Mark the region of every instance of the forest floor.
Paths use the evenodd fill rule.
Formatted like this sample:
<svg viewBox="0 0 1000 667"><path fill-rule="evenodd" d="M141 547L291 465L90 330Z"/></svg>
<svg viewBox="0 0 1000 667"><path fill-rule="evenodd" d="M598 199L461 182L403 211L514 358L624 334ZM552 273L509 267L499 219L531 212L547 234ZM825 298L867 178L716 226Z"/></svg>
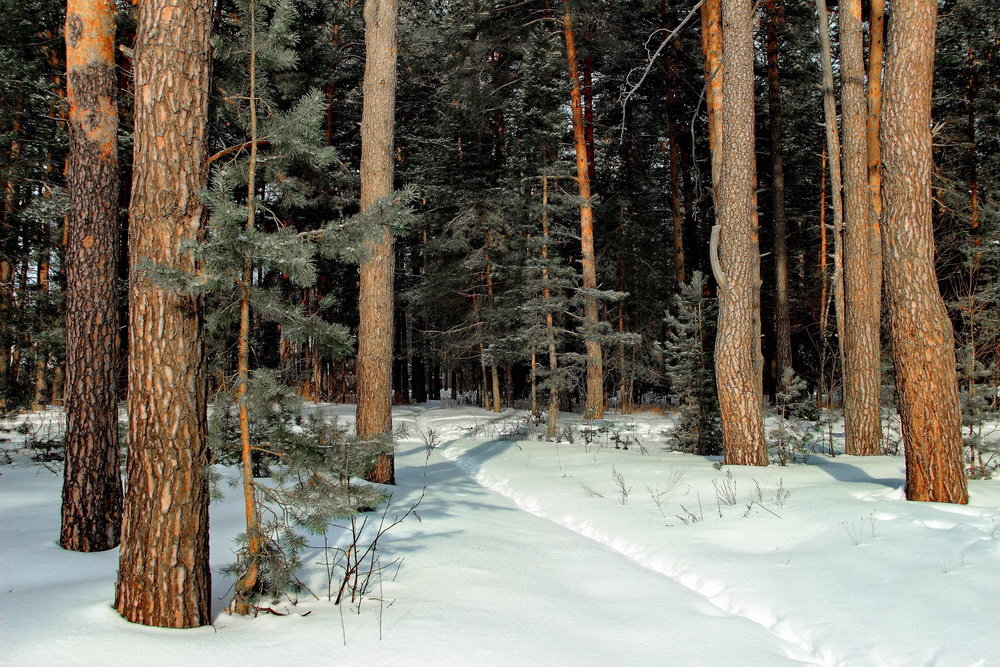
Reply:
<svg viewBox="0 0 1000 667"><path fill-rule="evenodd" d="M241 498L226 485L211 512L214 626L180 631L130 625L111 609L118 550L95 554L68 553L57 546L61 477L58 464L39 465L19 451L0 470L0 644L3 664L24 665L450 664L477 665L1000 665L1000 480L971 480L969 506L905 502L902 456L858 457L811 454L804 463L756 468L714 465L718 459L669 452L665 445L672 418L653 414L611 416L603 422L575 423L573 444L538 441L523 413L434 406L397 407L394 421L408 430L397 446L397 481L386 517L401 516L419 500L416 511L383 535L377 546L384 569L361 602L336 606L327 597L338 588L341 572L327 568L322 536L310 536L301 577L313 593L263 604L284 616L235 617L225 611L231 580L218 571L234 560L233 538L240 532ZM318 405L308 409L350 422L354 406ZM38 434L59 416L52 412L30 417ZM327 544L346 546L347 531L331 527ZM380 513L371 515L360 542L370 538Z"/></svg>

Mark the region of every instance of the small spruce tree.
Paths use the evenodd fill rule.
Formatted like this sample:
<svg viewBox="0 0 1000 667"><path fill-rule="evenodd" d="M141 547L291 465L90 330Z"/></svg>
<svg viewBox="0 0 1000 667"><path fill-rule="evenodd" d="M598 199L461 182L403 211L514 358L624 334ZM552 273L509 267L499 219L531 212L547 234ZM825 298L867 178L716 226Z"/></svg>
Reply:
<svg viewBox="0 0 1000 667"><path fill-rule="evenodd" d="M705 276L696 270L687 284L682 284L679 293L673 296L673 307L665 318L667 333L662 348L673 395L680 405L677 424L670 437L673 445L677 450L704 455L716 455L721 453L721 422L712 361L709 351L714 348L716 300L705 296Z"/></svg>

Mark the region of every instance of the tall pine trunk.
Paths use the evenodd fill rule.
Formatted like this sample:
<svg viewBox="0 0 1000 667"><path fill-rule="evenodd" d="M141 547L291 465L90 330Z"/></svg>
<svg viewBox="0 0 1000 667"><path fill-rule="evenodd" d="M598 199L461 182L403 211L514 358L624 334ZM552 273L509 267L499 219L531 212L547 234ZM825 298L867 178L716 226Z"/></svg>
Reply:
<svg viewBox="0 0 1000 667"><path fill-rule="evenodd" d="M678 120L683 113L680 97L680 88L679 65L677 61L680 56L679 43L675 40L668 50L664 50L663 61L666 77L666 89L667 135L669 163L671 220L673 247L674 277L678 287L686 282L684 231L685 207L683 201L681 179L681 154L679 143ZM661 30L667 31L668 0L660 0ZM623 348L619 345L619 356L623 357Z"/></svg>
<svg viewBox="0 0 1000 667"><path fill-rule="evenodd" d="M836 327L842 372L844 367L844 341L845 305L843 267L843 193L840 139L837 120L837 112L831 49L829 23L826 5L827 0L815 0L819 19L820 56L821 60L824 119L830 179L830 207L832 215L833 253L832 289L834 298Z"/></svg>
<svg viewBox="0 0 1000 667"><path fill-rule="evenodd" d="M119 465L117 392L118 374L118 311L117 288L119 180L117 146L118 113L114 55L115 9L112 0L68 0L66 29L67 97L69 109L70 163L69 182L70 202L66 276L66 329L67 417L60 545L72 551L102 551L118 546L121 527L122 489Z"/></svg>
<svg viewBox="0 0 1000 667"><path fill-rule="evenodd" d="M723 53L723 93L726 103L722 111L722 169L717 199L719 231L719 321L715 360L724 441L725 463L738 465L767 465L768 457L763 428L762 403L762 376L763 364L760 340L760 267L755 186L754 123L754 58L752 5L744 0L722 0L722 15L725 46Z"/></svg>
<svg viewBox="0 0 1000 667"><path fill-rule="evenodd" d="M590 419L599 419L603 417L605 406L602 349L596 337L599 324L599 306L597 297L593 292L597 290L597 276L594 231L594 216L591 198L591 189L580 81L570 0L563 0L563 27L570 84L572 121L574 137L578 191L580 199L580 216L584 307L583 330L587 356L585 416Z"/></svg>
<svg viewBox="0 0 1000 667"><path fill-rule="evenodd" d="M881 190L882 172L881 146L879 137L881 120L884 28L884 8L885 0L871 0L868 61L866 134L867 140L867 172L871 210L871 224L880 241L875 250L878 254L878 264L881 270L882 264L881 224L882 210L882 194Z"/></svg>
<svg viewBox="0 0 1000 667"><path fill-rule="evenodd" d="M906 461L906 495L909 500L964 503L969 499L962 462L961 423L952 325L938 287L934 262L931 177L932 171L931 115L937 0L893 0L885 74L885 99L881 132L884 168L884 254L893 349Z"/></svg>
<svg viewBox="0 0 1000 667"><path fill-rule="evenodd" d="M843 123L843 184L844 188L845 248L844 283L845 299L843 351L844 374L845 453L857 455L876 455L881 453L880 391L881 387L880 363L881 289L880 235L877 225L873 225L868 180L865 76L861 0L842 0L840 13L841 87Z"/></svg>
<svg viewBox="0 0 1000 667"><path fill-rule="evenodd" d="M717 199L719 182L721 178L722 158L722 125L723 77L721 0L704 0L700 10L701 16L701 39L704 58L704 66L706 101L710 147L713 196Z"/></svg>
<svg viewBox="0 0 1000 667"><path fill-rule="evenodd" d="M131 207L130 346L129 373L129 447L116 608L127 620L146 625L180 628L210 624L210 573L208 555L208 457L201 299L156 286L145 273L147 264L189 272L198 269L193 258L181 249L182 242L202 236L204 210L199 195L207 186L206 137L209 88L211 1L195 0L181 4L164 0L144 0L139 8L135 54L135 165Z"/></svg>
<svg viewBox="0 0 1000 667"><path fill-rule="evenodd" d="M388 435L392 431L391 415L395 253L393 235L388 227L382 227L379 238L366 244L368 255L361 263L360 272L356 431L361 438L369 438ZM393 156L397 45L397 0L366 0L364 9L366 58L363 85L363 103L361 129L361 211L368 211L393 192ZM394 455L390 451L379 454L374 467L367 476L369 481L394 484Z"/></svg>
<svg viewBox="0 0 1000 667"><path fill-rule="evenodd" d="M779 388L783 389L784 368L792 368L792 356L789 295L787 231L787 218L785 208L785 185L783 143L782 133L783 127L779 65L779 34L785 23L784 0L771 0L767 6L767 38L768 94L772 189L773 236L775 259L775 313L774 317L776 362L777 368L776 377Z"/></svg>

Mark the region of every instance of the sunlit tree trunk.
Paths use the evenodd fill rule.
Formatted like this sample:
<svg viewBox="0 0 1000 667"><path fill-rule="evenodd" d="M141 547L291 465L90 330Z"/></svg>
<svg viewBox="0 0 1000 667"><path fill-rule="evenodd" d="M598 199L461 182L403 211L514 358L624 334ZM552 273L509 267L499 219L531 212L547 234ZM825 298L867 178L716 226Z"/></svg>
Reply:
<svg viewBox="0 0 1000 667"><path fill-rule="evenodd" d="M906 462L906 495L908 500L965 503L968 498L962 459L961 423L952 326L939 290L935 273L932 216L932 152L931 115L937 0L893 0L885 75L885 100L881 132L884 168L884 253L893 350Z"/></svg>
<svg viewBox="0 0 1000 667"><path fill-rule="evenodd" d="M881 240L881 225L882 203L881 182L882 176L881 146L879 136L881 119L884 28L884 0L871 0L870 17L870 37L868 53L867 98L868 105L866 122L867 140L867 172L871 210L871 222L873 233ZM881 241L874 250L878 253L878 266L882 268L882 246Z"/></svg>
<svg viewBox="0 0 1000 667"><path fill-rule="evenodd" d="M594 134L595 129L594 108L593 65L593 59L590 55L582 58L582 95L585 141L588 165L588 177L592 190L596 184L596 164Z"/></svg>
<svg viewBox="0 0 1000 667"><path fill-rule="evenodd" d="M201 299L171 291L154 284L145 273L149 264L189 272L198 269L192 256L181 250L181 243L202 236L204 211L199 195L207 186L206 139L209 87L211 1L195 0L181 4L166 0L143 0L139 7L135 56L135 147L130 240L131 272L130 278L129 447L116 608L128 620L139 624L179 628L205 625L211 622L211 581L208 556L208 457Z"/></svg>
<svg viewBox="0 0 1000 667"><path fill-rule="evenodd" d="M571 89L571 105L580 207L583 289L589 291L597 290L597 277L594 232L594 217L591 199L591 187L585 137L580 83L570 0L563 0L563 28ZM591 293L585 293L583 326L587 359L585 417L592 419L603 418L605 406L602 351L600 342L595 338L595 330L599 324L599 306L597 297Z"/></svg>
<svg viewBox="0 0 1000 667"><path fill-rule="evenodd" d="M723 96L727 100L722 112L722 168L717 198L719 233L718 259L721 272L719 290L719 321L715 360L724 442L724 462L737 465L768 465L768 456L764 437L762 411L762 357L760 339L760 267L755 186L753 40L752 5L744 0L722 0L723 34L725 38Z"/></svg>
<svg viewBox="0 0 1000 667"><path fill-rule="evenodd" d="M857 455L876 455L881 453L880 393L881 387L880 363L881 289L881 254L878 250L881 243L878 226L873 224L868 179L867 113L861 0L842 0L840 13L841 87L843 123L844 214L846 234L844 278L845 288L844 337L842 341L844 366L845 453Z"/></svg>
<svg viewBox="0 0 1000 667"><path fill-rule="evenodd" d="M118 113L114 55L115 9L112 0L68 0L66 28L67 96L69 110L70 160L69 185L70 202L66 276L66 329L67 415L60 546L73 551L102 551L118 546L121 527L122 491L119 460L117 392L118 374L118 314L117 281L119 177L117 147Z"/></svg>
<svg viewBox="0 0 1000 667"><path fill-rule="evenodd" d="M705 94L710 145L713 193L717 196L721 170L723 152L721 146L722 137L723 63L721 0L705 0L701 6L701 40L704 57Z"/></svg>
<svg viewBox="0 0 1000 667"><path fill-rule="evenodd" d="M395 254L393 237L389 227L383 227L380 238L366 244L368 253L360 267L359 314L357 377L358 397L356 420L357 435L364 438L388 435L392 430L391 415ZM364 75L361 132L361 211L369 211L379 200L392 195L394 170L393 157L397 46L397 0L366 0L364 9L366 58ZM375 467L368 475L369 480L383 483L394 483L394 457L391 451L379 454Z"/></svg>

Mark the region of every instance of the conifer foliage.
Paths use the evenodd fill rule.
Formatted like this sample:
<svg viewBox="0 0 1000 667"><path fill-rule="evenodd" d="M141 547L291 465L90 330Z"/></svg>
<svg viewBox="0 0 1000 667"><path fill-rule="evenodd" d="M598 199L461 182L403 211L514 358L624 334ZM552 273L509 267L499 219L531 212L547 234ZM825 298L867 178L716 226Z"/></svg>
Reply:
<svg viewBox="0 0 1000 667"><path fill-rule="evenodd" d="M878 322L889 315L911 499L966 502L965 475L988 477L1000 463L993 423L998 409L1000 115L999 20L989 0L767 0L767 34L759 34L750 0L683 2L576 0L355 0L70 1L26 0L6 7L0 19L0 400L5 409L65 403L68 415L63 546L85 550L111 548L117 539L117 398L127 394L129 420L117 608L129 621L182 628L210 623L207 467L238 465L247 523L236 565L234 610L252 614L260 596L294 588L299 534L379 503L378 493L349 482L360 473L377 482L393 482L392 403L449 398L498 412L521 407L558 438L560 415L679 405L673 447L739 464L803 461L820 413L829 424L845 412L847 453L879 453L876 358L886 353ZM354 425L308 420L294 389L310 398L358 404ZM881 119L883 12L890 22ZM769 106L757 102L766 49ZM880 243L889 300L879 302ZM102 9L100 25L78 12L84 4ZM129 258L115 261L115 247L128 239ZM127 354L127 388L114 358ZM208 429L209 382L217 398ZM128 280L128 305L114 306ZM135 148L131 161L113 144ZM84 65L81 50L102 59ZM769 124L772 141L755 138ZM121 26L114 42L109 15Z"/></svg>
<svg viewBox="0 0 1000 667"><path fill-rule="evenodd" d="M246 526L238 561L230 571L237 575L232 608L238 614L252 613L258 593L276 594L294 585L299 537L281 518L290 514L272 508L295 506L291 516L311 525L355 510L358 504L344 498L365 495L350 488L349 478L360 471L322 453L333 446L320 424L298 435L289 429L289 422L298 414L297 403L269 369L251 369L250 345L253 323L270 322L281 328L283 339L296 343L306 339L328 354L342 355L353 343L345 327L328 322L283 298L281 287L310 288L316 281L317 239L328 254L336 248L337 228L300 230L283 223L279 212L310 204L318 195L309 174L331 168L335 153L322 142L323 99L316 91L293 102L287 110L278 109L272 77L296 67L294 8L289 0L244 0L227 19L229 29L217 48L227 76L219 79L230 129L237 143L215 169L207 199L211 217L206 241L190 248L201 260L203 272L188 278L210 292L215 327L236 320L236 377L232 392L216 404L215 443L223 457L237 449L244 497ZM270 473L263 457L274 463L276 488L265 486L254 478ZM225 427L234 406L237 413L238 446ZM365 457L364 449L356 447L356 457ZM287 480L296 480L289 489L281 488ZM336 432L335 442L343 443L343 434ZM262 511L273 520L262 521Z"/></svg>
<svg viewBox="0 0 1000 667"><path fill-rule="evenodd" d="M671 435L672 446L681 451L705 455L716 455L722 452L721 422L710 350L714 348L716 309L715 300L705 296L707 281L704 275L696 271L689 282L680 286L680 292L673 297L673 306L665 317L666 333L663 349L666 369L671 380L671 393L680 405L677 425Z"/></svg>

